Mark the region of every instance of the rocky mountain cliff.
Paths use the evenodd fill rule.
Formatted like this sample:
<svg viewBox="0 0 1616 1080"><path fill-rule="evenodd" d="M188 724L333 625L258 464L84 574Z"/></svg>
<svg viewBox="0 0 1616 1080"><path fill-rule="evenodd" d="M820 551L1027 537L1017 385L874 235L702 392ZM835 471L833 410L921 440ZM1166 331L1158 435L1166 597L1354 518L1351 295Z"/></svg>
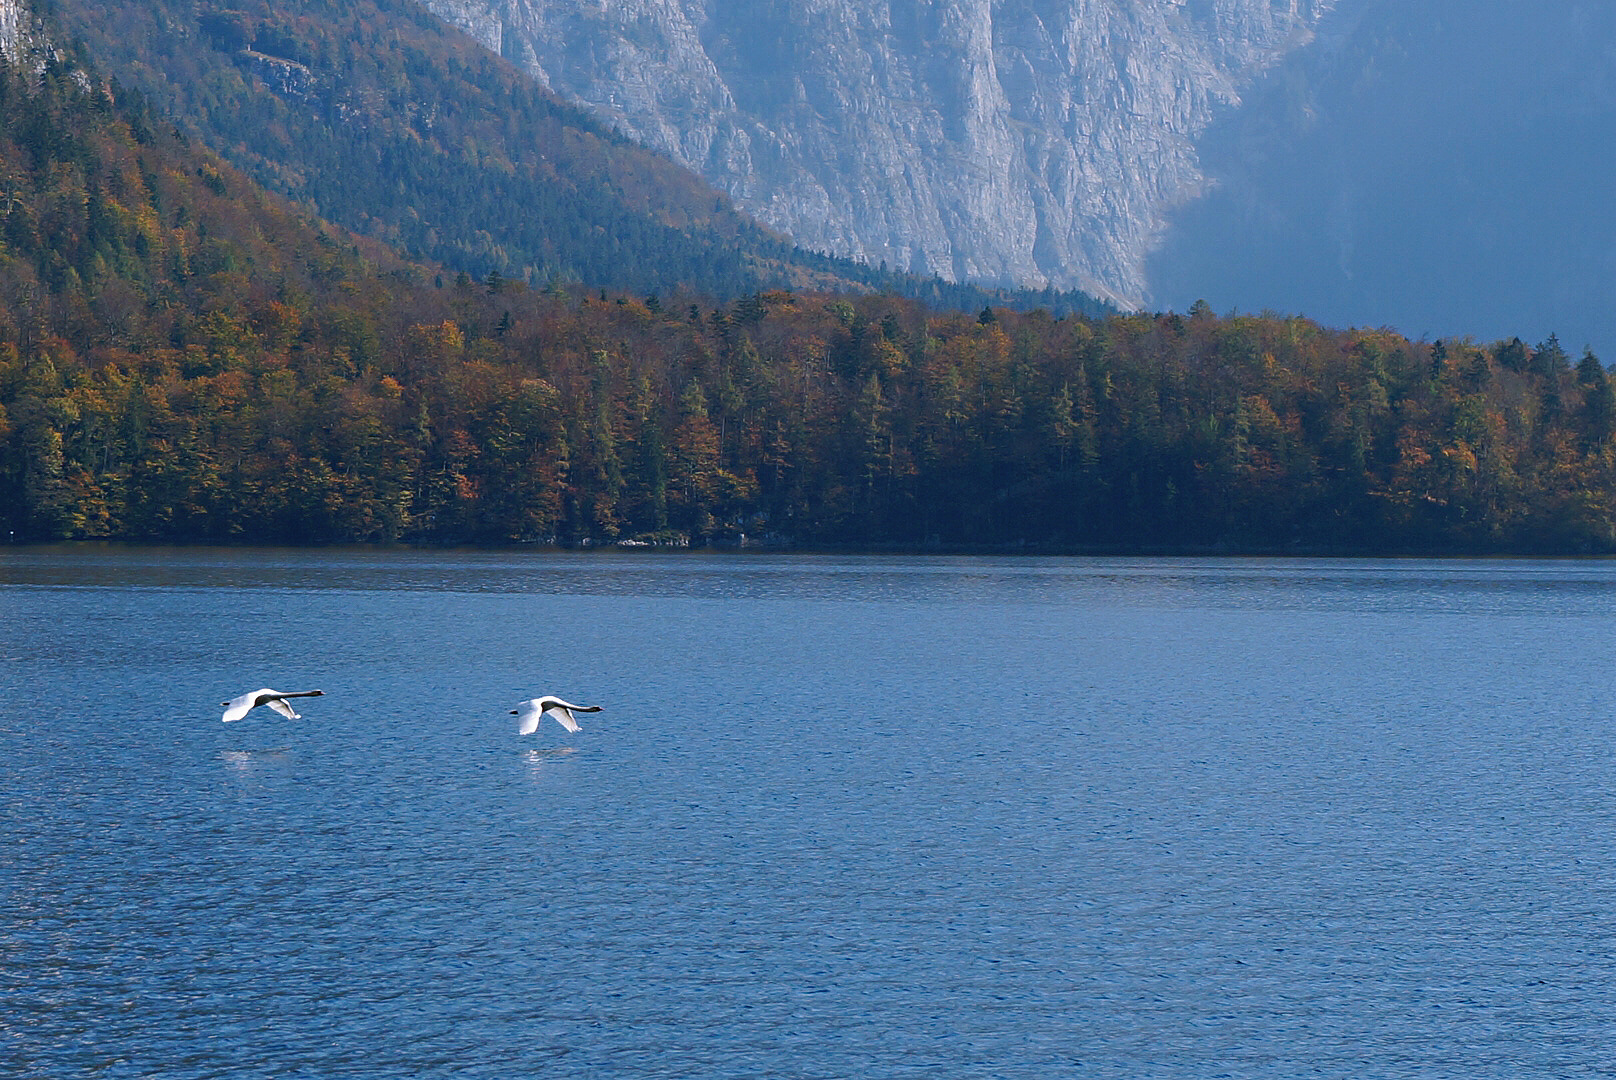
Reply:
<svg viewBox="0 0 1616 1080"><path fill-rule="evenodd" d="M0 0L0 57L10 58L17 53L20 25L23 15L19 0Z"/></svg>
<svg viewBox="0 0 1616 1080"><path fill-rule="evenodd" d="M1146 296L1143 262L1169 210L1202 187L1194 141L1220 105L1237 103L1242 85L1308 38L1336 0L630 0L427 0L428 7L638 139L695 168L755 215L809 247L950 279L1076 288L1131 306Z"/></svg>
<svg viewBox="0 0 1616 1080"><path fill-rule="evenodd" d="M15 63L27 57L41 57L50 44L31 8L22 0L0 0L0 58L8 62Z"/></svg>

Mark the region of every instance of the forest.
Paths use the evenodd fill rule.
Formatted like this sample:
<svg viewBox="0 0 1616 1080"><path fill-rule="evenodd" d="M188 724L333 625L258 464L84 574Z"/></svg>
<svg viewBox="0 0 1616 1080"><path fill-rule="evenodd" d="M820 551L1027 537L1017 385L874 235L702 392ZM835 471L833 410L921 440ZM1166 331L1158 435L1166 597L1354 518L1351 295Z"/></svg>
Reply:
<svg viewBox="0 0 1616 1080"><path fill-rule="evenodd" d="M939 311L897 296L761 289L724 302L685 287L628 291L435 271L270 193L156 112L141 94L53 56L40 69L5 70L0 86L0 529L15 542L87 538L294 543L753 545L925 550L1580 553L1616 551L1616 389L1596 356L1569 357L1557 342L1414 342L1387 330L1332 330L1300 317L1213 314L1061 315L988 306L971 313Z"/></svg>

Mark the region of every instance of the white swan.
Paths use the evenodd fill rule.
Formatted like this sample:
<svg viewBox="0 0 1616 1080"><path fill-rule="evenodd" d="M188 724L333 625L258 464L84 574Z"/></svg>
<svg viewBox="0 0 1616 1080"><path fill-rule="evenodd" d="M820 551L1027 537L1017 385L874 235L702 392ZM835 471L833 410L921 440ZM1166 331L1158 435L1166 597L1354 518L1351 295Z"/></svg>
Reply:
<svg viewBox="0 0 1616 1080"><path fill-rule="evenodd" d="M317 690L302 692L283 693L266 688L239 696L231 701L220 703L227 708L221 719L225 722L231 722L242 718L256 706L266 705L288 719L301 719L300 715L284 700L289 698L323 696L323 691Z"/></svg>
<svg viewBox="0 0 1616 1080"><path fill-rule="evenodd" d="M543 717L547 716L555 720L568 731L577 733L580 729L571 713L578 712L602 712L602 706L585 706L575 705L553 696L543 696L520 703L519 709L511 710L511 715L519 715L519 735L528 735L536 731Z"/></svg>

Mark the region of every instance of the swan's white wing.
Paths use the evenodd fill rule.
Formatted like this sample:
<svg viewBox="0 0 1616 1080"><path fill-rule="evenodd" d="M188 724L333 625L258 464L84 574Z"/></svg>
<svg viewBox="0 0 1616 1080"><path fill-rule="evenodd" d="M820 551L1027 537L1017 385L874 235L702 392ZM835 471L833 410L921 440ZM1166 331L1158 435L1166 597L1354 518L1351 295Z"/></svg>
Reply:
<svg viewBox="0 0 1616 1080"><path fill-rule="evenodd" d="M543 713L532 700L519 704L519 735L531 735L537 730Z"/></svg>
<svg viewBox="0 0 1616 1080"><path fill-rule="evenodd" d="M555 720L568 731L575 733L581 730L566 707L552 704L542 714Z"/></svg>
<svg viewBox="0 0 1616 1080"><path fill-rule="evenodd" d="M296 720L301 718L300 714L296 713L290 704L283 699L277 698L265 702L267 706L286 718Z"/></svg>
<svg viewBox="0 0 1616 1080"><path fill-rule="evenodd" d="M232 722L242 718L256 706L259 696L274 691L266 689L261 689L240 696L229 702L224 713L221 718L223 722Z"/></svg>

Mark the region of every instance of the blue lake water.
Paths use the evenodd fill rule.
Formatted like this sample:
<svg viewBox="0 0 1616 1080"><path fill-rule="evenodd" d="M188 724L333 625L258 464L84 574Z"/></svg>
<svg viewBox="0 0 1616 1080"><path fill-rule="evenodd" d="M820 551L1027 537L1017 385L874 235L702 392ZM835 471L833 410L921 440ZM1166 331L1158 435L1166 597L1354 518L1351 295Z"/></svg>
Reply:
<svg viewBox="0 0 1616 1080"><path fill-rule="evenodd" d="M991 559L216 551L0 548L0 1074L24 1077L1140 1077L1572 1077L1616 1074L1616 562ZM542 691L605 707L572 736L553 723L523 740L508 710ZM327 691L292 722L264 710L224 726L218 702L263 685Z"/></svg>

